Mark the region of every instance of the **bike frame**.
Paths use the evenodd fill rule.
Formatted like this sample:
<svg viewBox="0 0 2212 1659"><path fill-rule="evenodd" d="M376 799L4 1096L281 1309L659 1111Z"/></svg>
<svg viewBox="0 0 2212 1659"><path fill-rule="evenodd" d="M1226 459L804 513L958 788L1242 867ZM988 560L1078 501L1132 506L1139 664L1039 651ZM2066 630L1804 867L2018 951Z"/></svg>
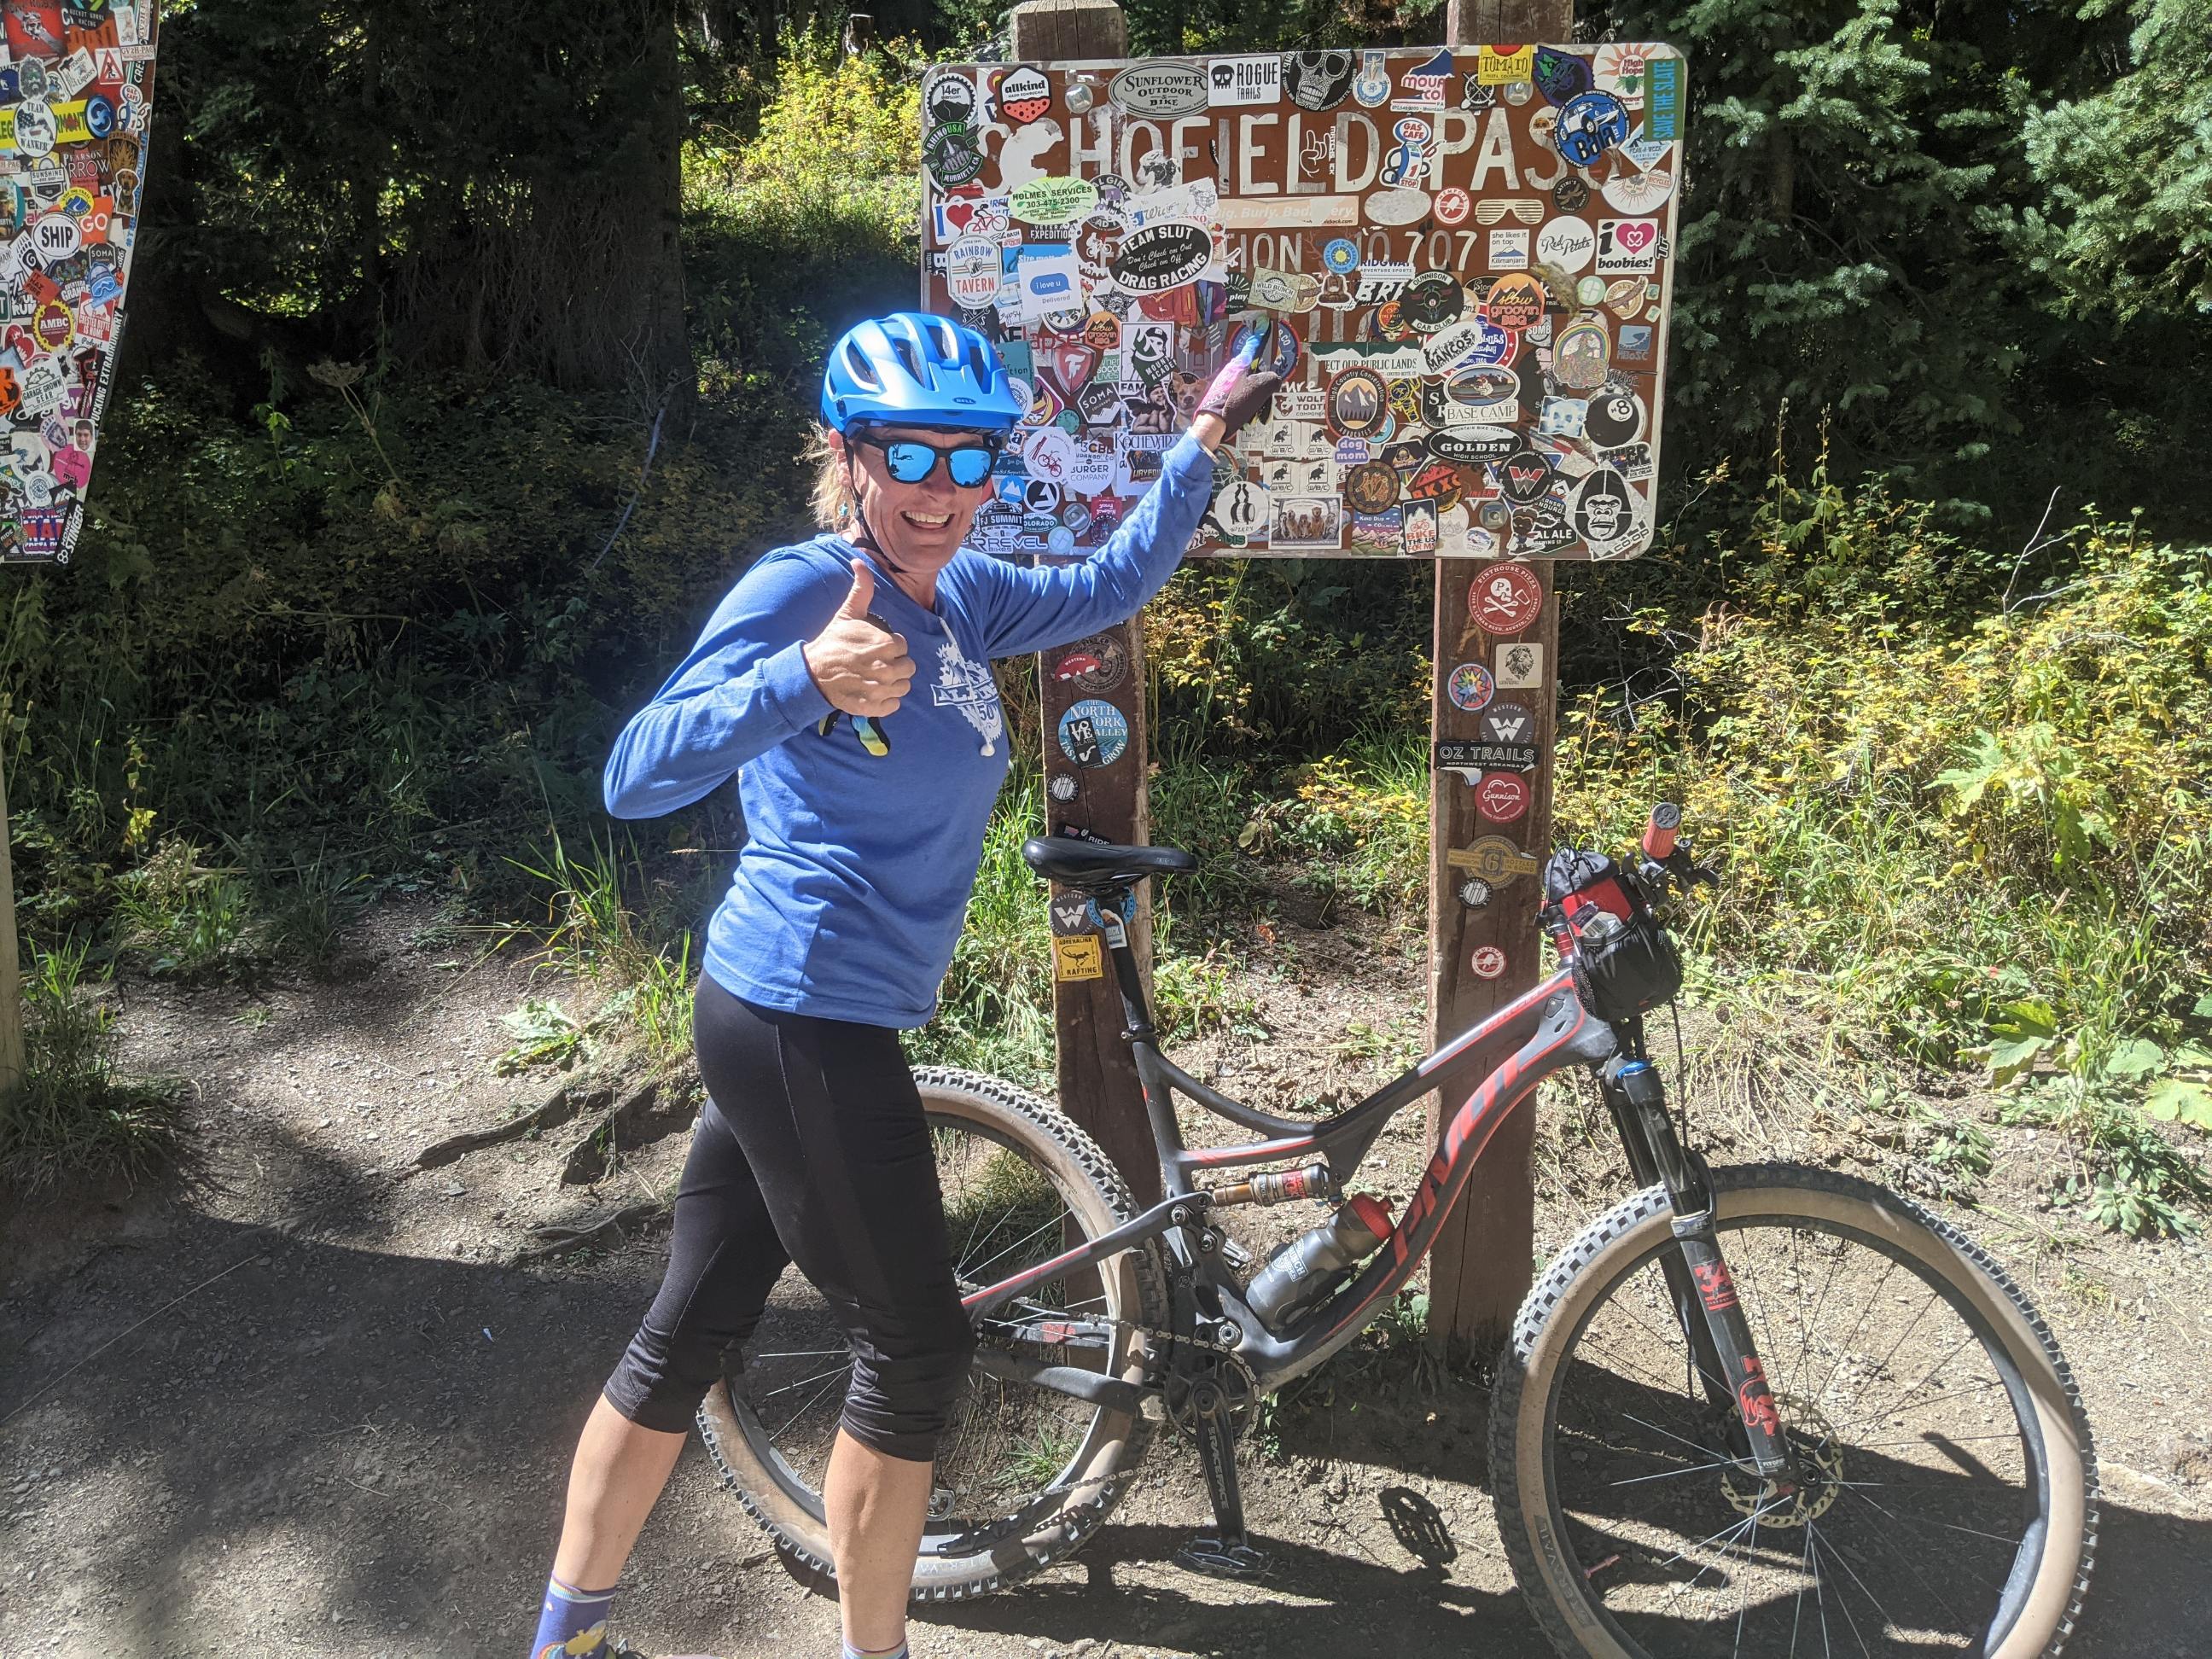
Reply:
<svg viewBox="0 0 2212 1659"><path fill-rule="evenodd" d="M1360 1103L1316 1123L1280 1118L1218 1093L1177 1067L1160 1052L1143 985L1120 913L1126 890L1108 890L1097 904L1127 1020L1124 1031L1140 1079L1166 1196L1139 1215L1096 1238L963 1298L972 1317L993 1313L1033 1285L1161 1239L1178 1270L1175 1333L1182 1358L1209 1349L1232 1351L1261 1392L1273 1391L1323 1363L1364 1329L1408 1282L1435 1243L1498 1127L1547 1078L1573 1064L1594 1071L1637 1180L1665 1184L1675 1212L1676 1246L1662 1264L1703 1389L1717 1413L1737 1415L1727 1431L1735 1454L1764 1476L1794 1485L1797 1470L1717 1240L1703 1164L1681 1146L1643 1049L1640 1020L1616 1025L1586 1009L1567 967L1454 1037ZM1452 1115L1412 1200L1364 1269L1284 1332L1271 1330L1245 1303L1208 1218L1215 1201L1194 1175L1300 1159L1325 1159L1339 1186L1348 1183L1387 1121L1435 1087L1436 1073L1468 1050L1527 1024L1533 1028L1521 1046L1485 1078ZM977 1360L986 1370L1121 1409L1134 1409L1146 1389L1117 1378L1012 1354L986 1352ZM1268 1138L1239 1146L1193 1150L1184 1144L1174 1103L1178 1091L1216 1115Z"/></svg>
<svg viewBox="0 0 2212 1659"><path fill-rule="evenodd" d="M1102 902L1131 1046L1160 1164L1165 1198L1118 1229L963 1298L972 1316L990 1313L1038 1282L1090 1266L1157 1237L1214 1292L1223 1313L1239 1328L1236 1351L1263 1390L1279 1387L1319 1365L1359 1334L1413 1277L1467 1188L1474 1168L1501 1123L1546 1078L1570 1065L1601 1066L1621 1050L1613 1030L1583 1010L1565 969L1461 1033L1357 1104L1316 1123L1280 1118L1223 1095L1176 1066L1158 1048L1135 963L1116 912ZM1482 1080L1452 1117L1410 1203L1363 1271L1285 1334L1270 1331L1246 1305L1203 1226L1212 1204L1193 1178L1200 1173L1322 1158L1347 1183L1386 1123L1436 1086L1436 1074L1470 1048L1532 1022L1534 1030L1516 1052ZM1267 1138L1230 1147L1191 1149L1183 1141L1174 1104L1178 1091L1212 1113Z"/></svg>

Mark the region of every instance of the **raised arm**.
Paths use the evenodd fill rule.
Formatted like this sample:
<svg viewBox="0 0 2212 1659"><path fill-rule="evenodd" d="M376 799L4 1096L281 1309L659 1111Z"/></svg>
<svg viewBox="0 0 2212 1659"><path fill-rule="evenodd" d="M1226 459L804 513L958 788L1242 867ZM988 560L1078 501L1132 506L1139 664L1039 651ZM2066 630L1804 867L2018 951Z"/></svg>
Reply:
<svg viewBox="0 0 2212 1659"><path fill-rule="evenodd" d="M805 646L836 615L845 590L831 577L795 557L766 559L743 577L711 617L690 654L617 738L605 769L603 795L611 815L632 819L659 816L697 801L733 776L743 764L818 720L832 707L808 672Z"/></svg>
<svg viewBox="0 0 2212 1659"><path fill-rule="evenodd" d="M1127 620L1164 586L1182 559L1212 496L1212 451L1269 404L1280 379L1273 370L1253 371L1254 362L1268 337L1264 330L1251 332L1206 392L1191 428L1164 459L1160 478L1097 553L1079 564L1024 570L994 562L997 598L989 623L988 653L994 658L1019 655L1080 637Z"/></svg>

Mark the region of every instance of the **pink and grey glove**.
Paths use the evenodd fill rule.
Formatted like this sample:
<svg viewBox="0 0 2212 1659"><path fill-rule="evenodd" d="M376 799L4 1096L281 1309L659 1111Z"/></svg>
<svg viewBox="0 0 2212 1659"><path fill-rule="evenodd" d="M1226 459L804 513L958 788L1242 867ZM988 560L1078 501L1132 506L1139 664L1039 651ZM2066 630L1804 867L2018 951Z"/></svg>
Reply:
<svg viewBox="0 0 2212 1659"><path fill-rule="evenodd" d="M1225 425L1224 437L1234 437L1243 428L1267 410L1281 382L1281 375L1273 368L1253 369L1267 331L1265 327L1251 330L1244 342L1213 380L1198 403L1197 413L1218 416Z"/></svg>

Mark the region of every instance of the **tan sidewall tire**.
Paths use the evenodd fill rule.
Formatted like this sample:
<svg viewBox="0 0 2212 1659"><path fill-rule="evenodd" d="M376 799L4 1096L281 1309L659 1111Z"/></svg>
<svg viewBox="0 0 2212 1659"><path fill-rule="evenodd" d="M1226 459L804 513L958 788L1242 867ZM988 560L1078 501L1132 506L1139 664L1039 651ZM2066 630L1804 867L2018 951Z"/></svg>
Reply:
<svg viewBox="0 0 2212 1659"><path fill-rule="evenodd" d="M1997 1265L1967 1237L1910 1200L1850 1177L1793 1166L1767 1165L1713 1170L1719 1221L1768 1214L1797 1216L1846 1225L1930 1267L1966 1297L2001 1341L2027 1388L2042 1433L2051 1488L2048 1540L2035 1582L2015 1623L1992 1659L2054 1659L2074 1629L2094 1557L2094 1455L2070 1374L2048 1330ZM1580 1592L1581 1574L1553 1540L1549 1511L1546 1419L1554 1373L1589 1308L1626 1264L1669 1238L1670 1212L1663 1193L1655 1188L1631 1198L1592 1224L1559 1258L1525 1301L1504 1361L1491 1438L1498 1519L1515 1569L1540 1621L1560 1652L1602 1659L1646 1659L1596 1618Z"/></svg>
<svg viewBox="0 0 2212 1659"><path fill-rule="evenodd" d="M1091 1237L1097 1237L1138 1212L1120 1176L1091 1138L1040 1097L998 1079L939 1066L917 1069L915 1076L928 1115L975 1125L1018 1146L1044 1170ZM1150 1425L1139 1415L1102 1411L1095 1417L1079 1455L1068 1499L1044 1524L1018 1540L1005 1540L988 1554L949 1559L923 1555L917 1562L913 1601L958 1601L1004 1589L1066 1554L1098 1527L1122 1492L1143 1452ZM792 1575L821 1594L835 1597L836 1584L826 1525L812 1510L797 1501L762 1462L738 1423L726 1387L718 1382L708 1393L696 1420L722 1480L772 1539ZM1150 1248L1121 1254L1099 1269L1116 1282L1121 1316L1155 1329L1164 1326L1164 1297L1156 1259ZM1133 1340L1125 1336L1115 1374L1133 1383L1143 1380L1144 1359Z"/></svg>

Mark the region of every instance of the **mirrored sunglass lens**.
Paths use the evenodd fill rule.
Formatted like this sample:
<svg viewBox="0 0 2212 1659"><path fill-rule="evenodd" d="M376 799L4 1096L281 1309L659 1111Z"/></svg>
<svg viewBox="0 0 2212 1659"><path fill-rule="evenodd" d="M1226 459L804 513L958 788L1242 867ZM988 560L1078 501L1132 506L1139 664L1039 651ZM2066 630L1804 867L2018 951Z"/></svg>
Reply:
<svg viewBox="0 0 2212 1659"><path fill-rule="evenodd" d="M984 447L971 447L953 450L948 453L948 465L951 477L956 485L964 488L972 487L983 482L989 473L992 462L991 452Z"/></svg>
<svg viewBox="0 0 2212 1659"><path fill-rule="evenodd" d="M884 451L887 467L894 479L903 483L917 483L927 477L934 466L936 452L925 444L903 441L885 445Z"/></svg>

